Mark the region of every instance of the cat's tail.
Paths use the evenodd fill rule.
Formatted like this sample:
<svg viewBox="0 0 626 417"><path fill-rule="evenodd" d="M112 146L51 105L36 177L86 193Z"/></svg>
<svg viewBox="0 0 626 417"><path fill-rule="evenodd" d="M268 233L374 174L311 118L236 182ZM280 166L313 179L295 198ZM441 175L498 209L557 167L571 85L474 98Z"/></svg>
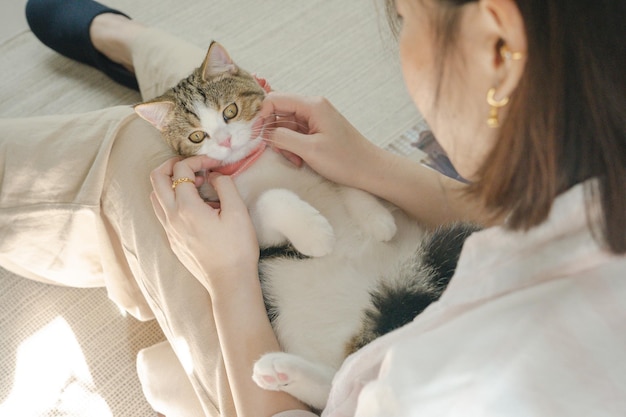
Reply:
<svg viewBox="0 0 626 417"><path fill-rule="evenodd" d="M400 264L390 277L385 277L371 293L371 304L363 313L361 329L353 337L345 349L347 354L353 353L375 339L410 322L433 302L439 299L454 274L463 244L469 235L480 229L477 225L466 223L456 223L451 225L440 227L425 237L415 254Z"/></svg>

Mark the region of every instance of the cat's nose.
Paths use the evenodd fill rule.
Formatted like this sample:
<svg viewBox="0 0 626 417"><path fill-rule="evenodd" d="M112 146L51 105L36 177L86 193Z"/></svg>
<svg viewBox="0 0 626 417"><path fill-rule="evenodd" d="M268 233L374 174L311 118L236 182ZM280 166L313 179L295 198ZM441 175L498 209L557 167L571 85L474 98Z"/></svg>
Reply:
<svg viewBox="0 0 626 417"><path fill-rule="evenodd" d="M232 146L231 142L232 136L229 135L224 139L220 141L220 146L226 147L229 148Z"/></svg>

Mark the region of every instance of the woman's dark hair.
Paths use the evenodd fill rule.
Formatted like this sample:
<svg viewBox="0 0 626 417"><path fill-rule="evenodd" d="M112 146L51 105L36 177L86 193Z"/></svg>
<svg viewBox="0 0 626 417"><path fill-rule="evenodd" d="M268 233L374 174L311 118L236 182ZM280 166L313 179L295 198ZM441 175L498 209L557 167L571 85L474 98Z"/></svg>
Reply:
<svg viewBox="0 0 626 417"><path fill-rule="evenodd" d="M481 199L487 208L497 215L508 215L507 226L515 230L526 230L546 220L555 197L576 184L594 178L586 182L587 208L589 218L592 203L600 202L602 222L591 224L598 240L605 243L613 253L626 254L626 75L626 49L623 44L626 34L626 1L611 0L515 0L525 24L528 50L524 73L516 90L511 96L507 115L500 128L500 136L478 173L478 180L469 187L469 193ZM454 46L461 6L473 2L465 0L434 0L442 6L432 17L439 45L439 56L435 57L445 78L444 65ZM392 21L395 14L394 1L387 1L388 15Z"/></svg>

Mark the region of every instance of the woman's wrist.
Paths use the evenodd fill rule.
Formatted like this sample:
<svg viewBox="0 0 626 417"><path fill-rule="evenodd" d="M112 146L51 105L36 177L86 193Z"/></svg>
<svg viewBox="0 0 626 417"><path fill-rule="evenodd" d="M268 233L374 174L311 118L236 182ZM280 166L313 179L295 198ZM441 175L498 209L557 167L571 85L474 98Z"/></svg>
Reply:
<svg viewBox="0 0 626 417"><path fill-rule="evenodd" d="M441 224L458 221L471 221L480 224L487 224L489 218L482 206L468 197L465 191L466 185L446 177L408 158L377 147L372 144L375 149L367 148L362 152L364 165L359 166L359 173L351 185L371 193L396 205L415 218L427 227L435 227Z"/></svg>
<svg viewBox="0 0 626 417"><path fill-rule="evenodd" d="M201 280L211 297L213 304L220 303L224 301L229 302L238 298L247 297L249 293L255 295L261 292L258 274L258 263L248 265L244 264L233 267L226 267L219 269L213 269L209 272L205 273Z"/></svg>
<svg viewBox="0 0 626 417"><path fill-rule="evenodd" d="M402 176L397 174L400 156L387 151L370 142L364 145L359 157L359 164L355 170L356 174L350 175L353 179L353 183L348 185L361 189L382 198L393 201L393 187L403 180Z"/></svg>
<svg viewBox="0 0 626 417"><path fill-rule="evenodd" d="M347 161L342 164L344 167L342 176L346 179L340 182L348 186L361 189L379 196L380 175L388 169L389 164L387 152L379 147L368 139L362 136L361 140L355 141L353 151Z"/></svg>

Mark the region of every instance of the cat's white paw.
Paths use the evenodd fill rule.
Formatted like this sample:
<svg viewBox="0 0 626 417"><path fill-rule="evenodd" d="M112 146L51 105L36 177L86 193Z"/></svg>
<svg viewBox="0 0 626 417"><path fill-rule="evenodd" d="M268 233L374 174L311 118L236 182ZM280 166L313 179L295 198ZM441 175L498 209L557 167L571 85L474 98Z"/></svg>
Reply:
<svg viewBox="0 0 626 417"><path fill-rule="evenodd" d="M253 212L253 221L255 225L259 242L266 246L279 245L287 241L291 242L294 248L305 256L316 257L327 255L332 252L335 242L334 230L327 219L316 209L293 192L285 189L271 189L266 191L259 197Z"/></svg>
<svg viewBox="0 0 626 417"><path fill-rule="evenodd" d="M285 392L319 410L323 409L328 399L333 377L336 370L327 366L311 362L299 356L282 352L264 354L254 365L252 378L262 389Z"/></svg>
<svg viewBox="0 0 626 417"><path fill-rule="evenodd" d="M319 257L327 255L331 253L335 244L335 236L333 228L324 216L317 212L315 213L310 213L299 233L292 233L289 237L293 246L301 253L307 256L315 257Z"/></svg>
<svg viewBox="0 0 626 417"><path fill-rule="evenodd" d="M296 364L290 362L289 357L281 353L273 353L262 356L254 365L252 378L258 386L266 390L279 391L291 384L294 373L297 373Z"/></svg>
<svg viewBox="0 0 626 417"><path fill-rule="evenodd" d="M363 222L362 226L367 234L371 236L375 239L382 242L388 242L397 234L397 227L393 215L387 210L384 211L380 210L374 215L368 216L367 220Z"/></svg>
<svg viewBox="0 0 626 417"><path fill-rule="evenodd" d="M342 191L349 214L356 222L361 230L368 236L373 238L378 241L386 242L391 240L395 236L397 229L394 217L390 210L386 207L374 196L361 190L349 187L344 187Z"/></svg>

